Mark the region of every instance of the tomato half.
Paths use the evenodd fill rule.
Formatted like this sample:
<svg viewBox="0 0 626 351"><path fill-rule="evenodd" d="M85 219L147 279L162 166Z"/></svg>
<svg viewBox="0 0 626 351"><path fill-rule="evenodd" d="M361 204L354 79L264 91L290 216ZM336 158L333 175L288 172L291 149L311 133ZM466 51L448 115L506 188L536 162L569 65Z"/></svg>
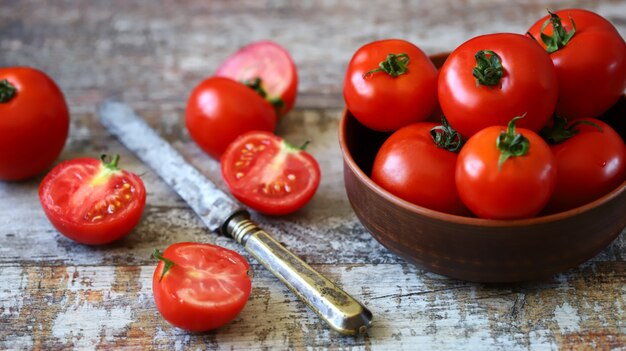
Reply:
<svg viewBox="0 0 626 351"><path fill-rule="evenodd" d="M494 126L481 130L468 140L459 155L455 175L458 192L465 205L476 215L482 218L499 219L517 219L533 217L541 211L553 194L556 178L556 166L554 157L548 145L534 132L521 128L515 129L515 119L509 123L507 131L503 131L504 127Z"/></svg>
<svg viewBox="0 0 626 351"><path fill-rule="evenodd" d="M51 165L61 152L67 138L69 126L69 113L63 94L56 84L44 73L36 69L25 67L0 68L0 180L22 180L33 176L43 171Z"/></svg>
<svg viewBox="0 0 626 351"><path fill-rule="evenodd" d="M438 146L433 139L431 132L439 124L424 122L419 122L402 128L393 133L380 148L374 161L371 179L380 186L391 193L405 200L420 206L447 213L462 215L468 212L459 197L455 182L455 170L457 158L457 153L450 151L443 146ZM461 139L456 141L461 144Z"/></svg>
<svg viewBox="0 0 626 351"><path fill-rule="evenodd" d="M273 105L275 106L279 117L283 116L292 109L296 98L298 78L296 66L291 56L287 50L273 41L265 40L252 43L244 47L228 58L217 70L215 75L230 78L244 83L254 88Z"/></svg>
<svg viewBox="0 0 626 351"><path fill-rule="evenodd" d="M626 147L623 140L617 132L607 124L599 120L588 118L571 122L559 130L558 123L565 123L565 121L554 121L556 129L548 130L543 134L547 135L550 141L556 142L551 148L555 157L557 169L557 180L554 193L546 208L547 214L571 209L588 203L606 194L621 184L626 177Z"/></svg>
<svg viewBox="0 0 626 351"><path fill-rule="evenodd" d="M320 168L316 160L307 152L288 144L281 138L270 133L253 131L245 134L236 139L228 148L221 158L221 170L223 178L231 193L244 204L261 213L272 215L281 215L293 212L304 206L313 197L320 183Z"/></svg>
<svg viewBox="0 0 626 351"><path fill-rule="evenodd" d="M273 131L276 124L276 117L273 107L255 92L243 84L228 78L218 77L212 77L200 83L192 92L187 104L185 115L186 126L193 140L209 155L215 159L219 159L221 155L230 143L241 134L253 130Z"/></svg>
<svg viewBox="0 0 626 351"><path fill-rule="evenodd" d="M251 290L251 281L248 275L249 264L242 256L235 252L215 245L187 242L172 244L161 254L156 251L155 256L161 260L157 266L153 276L152 286L155 303L159 311L168 322L180 328L190 331L205 331L217 328L226 324L234 319L244 307L249 297Z"/></svg>
<svg viewBox="0 0 626 351"><path fill-rule="evenodd" d="M452 52L440 70L438 85L438 95L441 108L453 128L468 138L486 127L506 125L512 118L525 114L525 118L519 121L519 126L538 132L549 120L554 111L558 90L555 70L549 56L530 38L518 34L501 33L480 36L467 41Z"/></svg>
<svg viewBox="0 0 626 351"><path fill-rule="evenodd" d="M417 122L426 120L434 111L437 104L437 71L434 65L426 55L416 46L404 40L391 39L378 41L367 44L356 51L348 66L344 82L343 94L347 107L357 120L369 128L379 131L394 131L404 126Z"/></svg>
<svg viewBox="0 0 626 351"><path fill-rule="evenodd" d="M559 97L556 109L557 114L570 120L581 118L598 117L616 103L626 88L626 43L612 24L602 17L590 11L579 9L565 9L544 17L532 26L528 31L544 49L549 50L557 73ZM555 25L561 41L555 41L554 30Z"/></svg>
<svg viewBox="0 0 626 351"><path fill-rule="evenodd" d="M146 194L143 182L137 175L118 168L119 156L114 157L112 161L107 163L102 156L102 160L90 158L79 158L63 162L58 165L49 172L43 180L39 189L39 196L44 212L52 224L60 233L73 240L84 244L97 245L110 243L127 235L139 222L145 205Z"/></svg>

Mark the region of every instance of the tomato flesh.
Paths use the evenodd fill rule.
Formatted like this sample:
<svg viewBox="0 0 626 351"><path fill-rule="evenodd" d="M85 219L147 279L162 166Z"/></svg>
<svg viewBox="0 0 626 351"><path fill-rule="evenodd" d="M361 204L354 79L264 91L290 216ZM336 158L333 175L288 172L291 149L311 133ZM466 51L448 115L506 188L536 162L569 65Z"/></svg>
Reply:
<svg viewBox="0 0 626 351"><path fill-rule="evenodd" d="M191 331L205 331L217 328L226 324L234 319L244 307L249 297L251 290L251 281L248 275L249 265L247 261L236 252L215 245L187 242L170 245L163 253L163 257L171 260L175 264L163 275L164 263L160 262L155 270L153 278L153 292L156 306L165 319L172 324L183 329Z"/></svg>
<svg viewBox="0 0 626 351"><path fill-rule="evenodd" d="M295 211L303 206L312 198L320 182L320 169L316 160L306 152L288 145L279 137L267 132L250 132L241 136L230 145L222 157L221 162L221 169L223 177L231 193L240 201L255 210L264 214L277 215L285 214Z"/></svg>
<svg viewBox="0 0 626 351"><path fill-rule="evenodd" d="M121 170L112 170L104 166L100 160L89 158L79 158L59 164L45 177L40 186L39 193L41 203L45 213L57 230L67 237L84 244L96 245L110 243L128 234L139 222L145 204L146 192L142 181L137 175Z"/></svg>
<svg viewBox="0 0 626 351"><path fill-rule="evenodd" d="M251 82L260 77L262 86L265 91L268 95L266 98L270 101L279 97L283 101L284 106L279 112L279 117L284 115L292 109L296 98L298 78L295 64L288 51L277 43L267 40L252 43L244 47L228 58L217 70L215 74L217 76L225 77L242 82Z"/></svg>

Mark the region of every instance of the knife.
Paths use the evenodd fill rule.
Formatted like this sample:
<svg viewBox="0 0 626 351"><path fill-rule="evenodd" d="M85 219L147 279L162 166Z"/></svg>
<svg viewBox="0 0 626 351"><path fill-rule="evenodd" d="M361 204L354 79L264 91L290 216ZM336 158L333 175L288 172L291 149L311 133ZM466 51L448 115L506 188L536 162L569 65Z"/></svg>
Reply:
<svg viewBox="0 0 626 351"><path fill-rule="evenodd" d="M184 160L181 155L126 104L118 102L106 101L99 107L98 114L103 125L155 172L186 201L211 231L216 231L233 238L240 244L257 260L280 280L333 329L343 334L355 335L365 332L371 324L373 314L363 305L292 253L252 221L247 210L224 193L194 167Z"/></svg>

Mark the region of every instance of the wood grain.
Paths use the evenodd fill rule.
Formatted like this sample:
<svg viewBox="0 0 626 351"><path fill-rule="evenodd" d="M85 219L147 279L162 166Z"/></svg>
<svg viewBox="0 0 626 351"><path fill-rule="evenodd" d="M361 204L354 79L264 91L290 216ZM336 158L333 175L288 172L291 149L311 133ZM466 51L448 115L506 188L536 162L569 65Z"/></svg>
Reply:
<svg viewBox="0 0 626 351"><path fill-rule="evenodd" d="M283 1L200 1L161 2L151 1L26 1L0 0L0 66L33 65L49 73L63 89L72 112L70 136L60 160L116 152L122 155L122 165L142 176L149 191L143 221L126 239L104 247L80 246L59 235L47 221L37 199L37 187L43 176L21 183L0 183L0 327L0 349L359 349L368 350L435 349L539 350L548 349L626 349L626 235L622 235L590 262L544 281L511 285L485 285L456 281L417 269L383 248L365 230L352 211L345 194L336 128L342 111L341 83L349 57L361 44L377 38L400 37L413 41L430 54L449 50L473 36L493 31L524 31L549 8L583 6L606 16L626 36L626 1L538 1L510 2L505 0L369 2L329 0ZM210 241L245 254L233 241L209 232L181 199L103 129L94 116L97 104L110 96L129 103L196 167L223 189L218 164L204 155L191 141L180 120L191 88L211 73L221 61L240 46L265 37L275 39L292 53L299 69L300 83L296 109L281 122L276 132L295 144L311 139L310 152L320 161L323 182L310 205L287 217L253 216L261 225L302 258L368 305L374 314L374 327L361 338L345 338L332 333L272 276L253 261L253 291L248 305L234 323L208 334L189 334L168 325L155 309L151 291L151 276L155 265L149 252L179 241Z"/></svg>

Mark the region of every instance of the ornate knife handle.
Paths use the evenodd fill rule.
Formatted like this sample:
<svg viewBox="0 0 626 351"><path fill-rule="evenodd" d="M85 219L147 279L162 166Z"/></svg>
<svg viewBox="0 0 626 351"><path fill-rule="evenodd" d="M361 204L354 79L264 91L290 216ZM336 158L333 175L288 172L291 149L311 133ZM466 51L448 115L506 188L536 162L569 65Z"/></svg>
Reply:
<svg viewBox="0 0 626 351"><path fill-rule="evenodd" d="M288 250L282 245L254 223L247 212L243 211L237 213L226 221L222 229L223 233L232 237L238 242L265 267L277 277L321 318L327 322L333 329L343 334L355 335L363 332L371 325L372 313L360 303Z"/></svg>

